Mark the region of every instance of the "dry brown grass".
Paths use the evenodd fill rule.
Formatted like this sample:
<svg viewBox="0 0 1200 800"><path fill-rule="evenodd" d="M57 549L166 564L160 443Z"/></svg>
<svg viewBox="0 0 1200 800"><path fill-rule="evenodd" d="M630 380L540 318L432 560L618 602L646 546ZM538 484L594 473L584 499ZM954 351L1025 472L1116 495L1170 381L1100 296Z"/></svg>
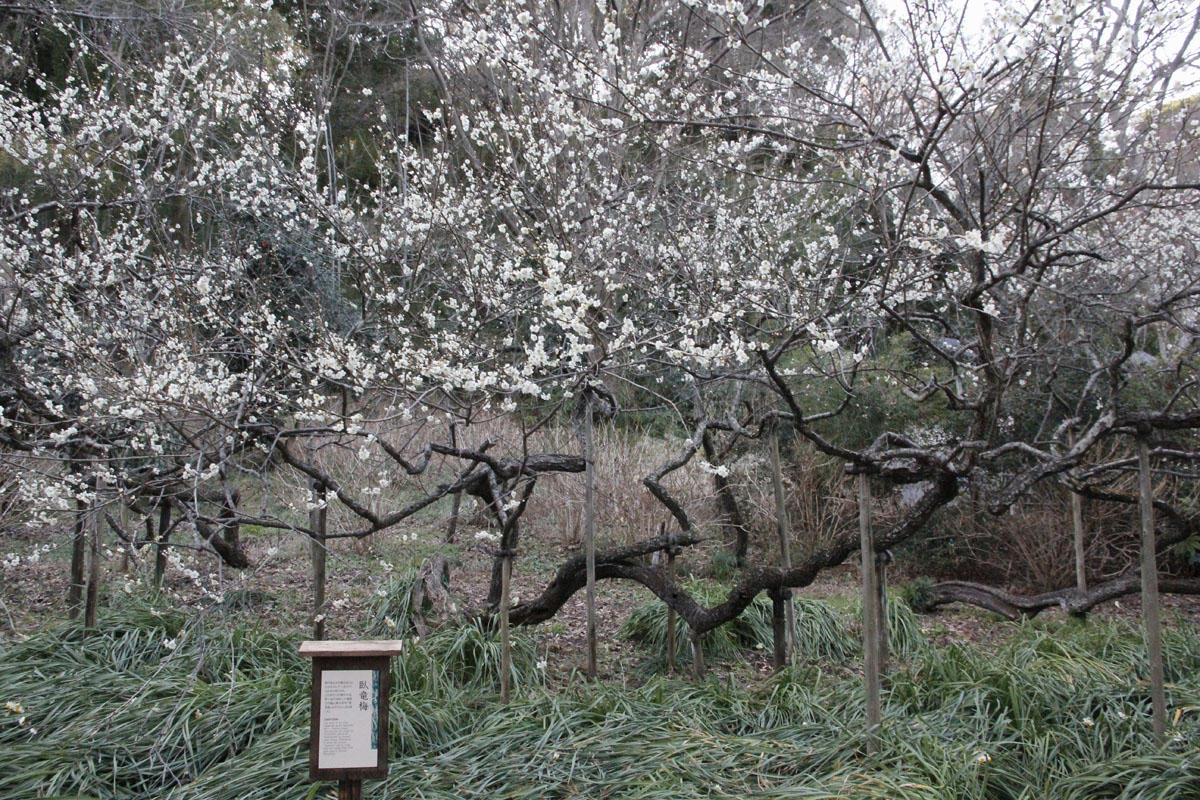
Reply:
<svg viewBox="0 0 1200 800"><path fill-rule="evenodd" d="M639 431L618 429L610 425L596 430L597 461L596 470L598 542L602 546L618 546L653 536L670 515L642 484L642 479L679 455L687 445L683 438L659 438ZM413 501L453 478L467 463L435 455L426 471L413 477L375 447L360 458L357 444L326 439L305 444L321 468L352 489L373 511L386 513ZM583 474L547 473L542 475L523 519L523 536L563 547L577 547L581 542L584 489ZM525 448L531 453L577 453L581 450L573 429L565 424L544 426L526 439L516 419L498 418L456 430L460 446L476 447L485 441L495 442L488 452L496 456L520 458ZM714 528L715 514L711 479L695 460L662 481L687 510L695 528L707 532ZM397 527L396 531L447 531L453 500L447 496ZM415 461L426 438L449 441L447 428L424 422L418 436L410 436L416 430L379 431L392 443L412 439L406 456ZM458 526L459 535L468 538L492 522L479 500L465 495L461 503ZM307 498L308 490L295 476L281 473L271 477L271 492L280 503L293 498ZM362 522L340 504L330 503L329 531L346 531L362 527Z"/></svg>

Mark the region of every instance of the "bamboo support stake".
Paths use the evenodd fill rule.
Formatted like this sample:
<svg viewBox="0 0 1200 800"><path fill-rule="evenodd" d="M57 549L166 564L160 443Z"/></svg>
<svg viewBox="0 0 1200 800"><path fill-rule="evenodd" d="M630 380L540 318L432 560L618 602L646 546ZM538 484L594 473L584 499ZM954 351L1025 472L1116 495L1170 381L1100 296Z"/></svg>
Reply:
<svg viewBox="0 0 1200 800"><path fill-rule="evenodd" d="M1141 528L1141 596L1143 621L1146 632L1150 666L1150 683L1152 706L1152 724L1156 744L1161 746L1165 743L1166 731L1166 711L1157 568L1153 513L1153 503L1148 436L1142 435L1138 436L1139 500Z"/></svg>
<svg viewBox="0 0 1200 800"><path fill-rule="evenodd" d="M868 731L868 750L873 753L877 746L878 729L881 723L879 645L878 631L879 613L877 607L879 597L876 585L876 570L873 537L871 532L870 515L870 491L869 476L861 471L858 476L859 525L862 563L864 672Z"/></svg>

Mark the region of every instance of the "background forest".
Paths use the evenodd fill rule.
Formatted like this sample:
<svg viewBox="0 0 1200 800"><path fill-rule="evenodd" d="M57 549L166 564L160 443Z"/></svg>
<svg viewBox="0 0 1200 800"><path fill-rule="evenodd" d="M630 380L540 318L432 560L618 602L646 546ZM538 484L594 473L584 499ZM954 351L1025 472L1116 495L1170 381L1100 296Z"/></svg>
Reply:
<svg viewBox="0 0 1200 800"><path fill-rule="evenodd" d="M392 772L379 796L1200 797L1199 575L1200 348L1200 11L1187 2L1020 2L969 14L943 2L453 2L409 0L0 0L0 702L0 793L14 797L316 797L306 780L307 666L294 654L299 637L405 638L394 676Z"/></svg>

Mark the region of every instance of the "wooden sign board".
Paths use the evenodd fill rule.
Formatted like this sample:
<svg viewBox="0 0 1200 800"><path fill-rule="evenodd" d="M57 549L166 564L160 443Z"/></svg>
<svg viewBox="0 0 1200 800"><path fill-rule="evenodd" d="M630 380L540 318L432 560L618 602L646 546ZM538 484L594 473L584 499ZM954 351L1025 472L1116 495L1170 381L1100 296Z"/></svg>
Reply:
<svg viewBox="0 0 1200 800"><path fill-rule="evenodd" d="M313 658L312 677L310 739L310 780L353 780L385 778L388 762L388 721L390 658L401 651L400 641L305 641L300 648L300 655Z"/></svg>

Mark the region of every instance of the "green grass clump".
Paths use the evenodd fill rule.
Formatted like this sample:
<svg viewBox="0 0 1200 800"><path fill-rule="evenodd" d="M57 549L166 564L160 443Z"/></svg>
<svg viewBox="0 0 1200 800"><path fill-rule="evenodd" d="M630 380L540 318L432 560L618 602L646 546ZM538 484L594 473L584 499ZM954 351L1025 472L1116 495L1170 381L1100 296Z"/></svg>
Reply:
<svg viewBox="0 0 1200 800"><path fill-rule="evenodd" d="M920 653L927 645L927 640L921 630L919 618L905 598L895 593L888 593L886 601L888 647L891 655L903 659L909 658ZM860 595L850 604L850 612L855 622L855 632L853 636L858 646L857 652L861 652L861 629L862 601Z"/></svg>
<svg viewBox="0 0 1200 800"><path fill-rule="evenodd" d="M793 596L794 620L793 644L796 658L837 662L846 660L861 650L861 642L850 632L841 616L825 601L797 596Z"/></svg>
<svg viewBox="0 0 1200 800"><path fill-rule="evenodd" d="M403 567L381 587L368 608L366 616L368 620L367 634L374 637L393 638L409 635L415 630L411 620L413 612L412 605L413 590L419 577L419 571L414 567Z"/></svg>
<svg viewBox="0 0 1200 800"><path fill-rule="evenodd" d="M77 627L63 627L39 634L0 653L0 695L22 706L24 723L0 720L0 797L83 796L98 798L152 797L234 759L260 734L297 724L308 689L294 642L266 631L229 627L219 616L201 615L191 619L176 611L161 610L144 600L132 600L101 618L97 632L87 635Z"/></svg>
<svg viewBox="0 0 1200 800"><path fill-rule="evenodd" d="M476 623L445 627L421 642L422 647L414 657L420 658L426 672L438 671L444 680L455 686L477 689L499 689L500 683L502 650L499 636ZM511 655L510 678L515 689L542 683L541 670L537 667L538 658L536 647L526 631L514 630L511 635Z"/></svg>
<svg viewBox="0 0 1200 800"><path fill-rule="evenodd" d="M861 654L861 636L842 614L826 601L798 596L793 596L794 620L793 644L796 658L813 661L842 662ZM749 649L770 651L773 645L772 604L761 595L733 621L704 635L703 644L706 662L727 663L744 657ZM664 603L653 601L638 605L621 628L621 635L642 645L650 656L650 667L659 668L665 661L668 610ZM910 657L927 645L916 616L900 599L888 598L889 639L892 652L901 657ZM686 586L689 593L704 605L712 606L725 600L728 588L694 581ZM677 659L682 663L691 663L689 630L685 622L676 616ZM860 615L856 607L851 607L852 615Z"/></svg>
<svg viewBox="0 0 1200 800"><path fill-rule="evenodd" d="M513 703L498 703L498 647L491 632L478 627L448 628L406 646L393 663L390 776L366 789L378 798L546 797L679 798L710 797L982 800L1200 798L1200 650L1195 629L1171 629L1165 638L1172 723L1165 749L1153 746L1140 631L1122 622L1001 624L1000 643L985 651L964 645L915 647L885 681L883 724L874 753L867 754L861 677L843 662L830 671L811 659L759 680L736 671L697 682L655 674L636 687L594 681L547 689L529 637L515 636ZM105 800L262 800L327 797L331 789L307 781L309 664L295 654L299 639L275 635L214 611L190 616L132 599L103 617L99 632L86 637L74 626L55 628L0 650L0 701L19 704L20 712L0 708L0 798L81 797ZM832 631L847 624L828 607L814 606Z"/></svg>
<svg viewBox="0 0 1200 800"><path fill-rule="evenodd" d="M769 601L760 596L734 620L706 633L701 639L705 663L723 663L743 658L747 649L756 647L769 648L772 642L772 609ZM651 667L658 668L666 663L668 612L666 605L658 601L650 601L635 608L618 633L626 639L641 644L649 655ZM700 581L688 581L684 587L697 602L709 607L724 601L728 593L728 586ZM676 659L679 664L690 664L693 658L690 631L685 621L676 614Z"/></svg>

